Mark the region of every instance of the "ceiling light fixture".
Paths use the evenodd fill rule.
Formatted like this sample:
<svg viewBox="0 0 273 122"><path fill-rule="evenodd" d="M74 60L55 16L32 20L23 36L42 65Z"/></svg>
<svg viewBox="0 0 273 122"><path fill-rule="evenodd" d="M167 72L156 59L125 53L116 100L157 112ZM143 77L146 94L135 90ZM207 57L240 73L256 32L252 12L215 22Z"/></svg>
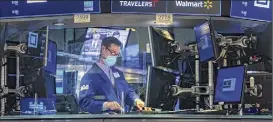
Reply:
<svg viewBox="0 0 273 122"><path fill-rule="evenodd" d="M66 25L62 22L57 22L53 24L56 26L62 26Z"/></svg>

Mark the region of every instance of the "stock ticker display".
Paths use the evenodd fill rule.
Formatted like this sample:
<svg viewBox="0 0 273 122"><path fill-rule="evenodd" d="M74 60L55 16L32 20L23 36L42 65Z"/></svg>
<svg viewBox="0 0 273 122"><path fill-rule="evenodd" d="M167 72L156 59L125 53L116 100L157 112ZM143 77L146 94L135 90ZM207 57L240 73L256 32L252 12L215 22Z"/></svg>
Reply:
<svg viewBox="0 0 273 122"><path fill-rule="evenodd" d="M100 13L100 0L77 0L79 1L73 0L62 0L56 1L58 0L53 1L45 0L24 0L12 1L6 0L0 2L0 18L9 18L20 17L39 16L60 15L70 14L79 13Z"/></svg>
<svg viewBox="0 0 273 122"><path fill-rule="evenodd" d="M169 13L185 15L204 15L221 16L221 0L193 0L195 1L189 0L139 0L132 0L130 1L126 0L122 1L116 0L112 0L111 3L112 9L112 13Z"/></svg>
<svg viewBox="0 0 273 122"><path fill-rule="evenodd" d="M271 0L235 0L231 0L231 7L230 16L233 17L249 19L257 20L268 21L272 21L272 5Z"/></svg>

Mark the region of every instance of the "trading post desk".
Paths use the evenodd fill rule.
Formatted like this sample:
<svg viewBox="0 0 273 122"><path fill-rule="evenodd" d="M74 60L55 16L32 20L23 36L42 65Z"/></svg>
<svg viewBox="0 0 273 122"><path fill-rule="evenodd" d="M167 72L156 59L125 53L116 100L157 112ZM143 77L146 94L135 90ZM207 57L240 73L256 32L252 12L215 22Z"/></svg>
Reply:
<svg viewBox="0 0 273 122"><path fill-rule="evenodd" d="M43 115L11 116L5 116L1 117L0 121L10 121L31 122L36 122L41 121L52 122L57 121L64 122L62 121L83 122L201 122L199 121L206 122L272 122L272 116L270 115L245 115L241 116L237 115L231 115L227 116L223 115L205 115L183 114L126 114L122 115L112 114L96 114L98 115L90 114L58 114L56 115Z"/></svg>

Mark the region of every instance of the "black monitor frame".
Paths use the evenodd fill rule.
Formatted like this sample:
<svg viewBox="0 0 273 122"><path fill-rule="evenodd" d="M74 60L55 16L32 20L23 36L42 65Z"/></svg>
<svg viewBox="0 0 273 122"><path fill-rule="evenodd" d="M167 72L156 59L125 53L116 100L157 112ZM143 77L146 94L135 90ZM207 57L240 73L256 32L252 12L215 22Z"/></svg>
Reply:
<svg viewBox="0 0 273 122"><path fill-rule="evenodd" d="M148 68L147 82L146 87L145 101L145 105L153 108L157 108L159 109L171 111L169 110L174 109L175 104L178 99L177 97L170 96L169 92L169 88L171 85L175 85L175 81L176 79L174 75L176 74L166 71L162 70L162 69L150 66ZM161 75L154 75L158 73L158 72L167 74L171 77L173 81L165 80L159 80L152 78L154 77L158 78L158 76L160 77ZM158 95L158 96L155 94L156 92ZM161 76L165 77L164 76L164 75ZM160 97L160 98L157 97L161 96ZM166 89L167 91L165 91ZM165 101L167 100L167 102ZM166 98L167 96L167 99ZM162 104L164 105L161 105Z"/></svg>
<svg viewBox="0 0 273 122"><path fill-rule="evenodd" d="M167 57L168 58L171 59L169 49L169 43L174 41L174 37L173 36L169 31L158 28L157 28L150 26L148 28L149 42L151 50L152 66L159 66L173 69L177 68L177 64L175 64L173 60L172 64L168 64L165 62ZM158 37L160 38L155 38Z"/></svg>
<svg viewBox="0 0 273 122"><path fill-rule="evenodd" d="M240 101L232 102L224 102L224 104L243 104L244 102L244 94L246 83L245 79L246 81L247 70L247 66L243 65L236 65L238 66L233 66L223 67L217 71L224 69L239 67L244 66L244 70L243 79L242 86L241 90L242 89ZM218 105L219 102L215 102L215 96L216 90L215 90L217 86L217 82L216 80L214 87L214 92L213 103L214 105Z"/></svg>

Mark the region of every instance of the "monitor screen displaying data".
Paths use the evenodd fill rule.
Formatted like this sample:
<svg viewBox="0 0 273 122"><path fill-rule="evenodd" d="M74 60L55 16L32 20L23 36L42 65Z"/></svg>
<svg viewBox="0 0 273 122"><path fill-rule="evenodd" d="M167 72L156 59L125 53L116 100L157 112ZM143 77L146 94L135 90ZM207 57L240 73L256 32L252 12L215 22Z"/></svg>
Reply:
<svg viewBox="0 0 273 122"><path fill-rule="evenodd" d="M200 62L203 62L211 60L215 58L216 57L215 54L215 50L213 42L213 38L210 31L211 31L210 28L209 22L206 22L200 25L201 26L196 26L194 29L197 43L198 47L199 56Z"/></svg>
<svg viewBox="0 0 273 122"><path fill-rule="evenodd" d="M272 21L272 0L243 0L245 1L237 0L231 0L231 7L230 16L233 17L249 19L257 20L268 21Z"/></svg>
<svg viewBox="0 0 273 122"><path fill-rule="evenodd" d="M79 0L50 0L16 0L6 0L0 2L0 18L10 18L23 17L40 16L61 15L71 14L80 13L100 13L100 0L83 0L85 1Z"/></svg>
<svg viewBox="0 0 273 122"><path fill-rule="evenodd" d="M235 67L225 68L218 70L217 82L216 80L216 82L214 103L223 102L228 103L241 102L242 93L244 81L245 71L245 66L239 66Z"/></svg>

